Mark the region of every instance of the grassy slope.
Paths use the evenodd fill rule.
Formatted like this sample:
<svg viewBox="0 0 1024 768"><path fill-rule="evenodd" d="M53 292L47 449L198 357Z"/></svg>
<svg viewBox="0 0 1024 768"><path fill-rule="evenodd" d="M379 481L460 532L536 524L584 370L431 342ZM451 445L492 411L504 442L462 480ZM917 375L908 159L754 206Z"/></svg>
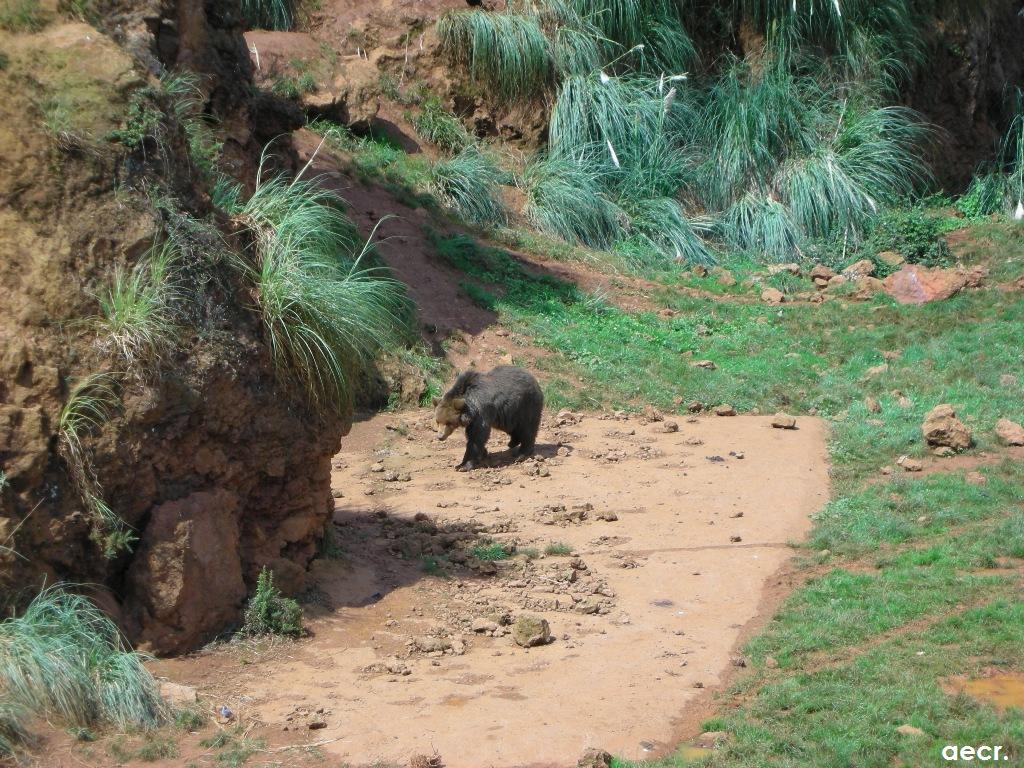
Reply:
<svg viewBox="0 0 1024 768"><path fill-rule="evenodd" d="M1009 462L984 469L986 485L968 484L963 473L879 478L878 468L902 454L924 454L919 427L926 410L949 401L974 429L977 450L996 448L991 428L999 417L1024 418L1022 383L1001 381L1003 375L1023 372L1024 301L995 287L924 307L901 307L883 297L870 302L779 306L688 298L666 288L660 304L679 311L672 317L624 312L569 285L526 273L503 251L478 246L467 238L436 239L439 255L468 274L464 288L472 300L499 311L499 320L554 353L537 364L547 368L551 405L635 407L648 402L677 411L679 398L801 414L812 408L831 421L835 492L797 559L809 578L746 649L753 666L709 728L731 731L730 742L704 761L723 766L877 766L937 764L942 744L1002 744L1015 756L1024 755L1024 725L1018 713L1002 714L969 698L948 696L938 684L945 675L978 673L984 667L1024 669L1024 608L1020 579L1024 547L1024 469ZM1024 267L1024 231L981 224L972 258L992 260L993 277L1008 279ZM895 730L902 723L922 728L924 737L906 737ZM882 413L869 414L862 400L869 395L881 401ZM717 370L690 368L691 359L714 359ZM905 394L912 404L901 408L895 389ZM887 362L888 370L870 376L868 369ZM656 765L684 765L678 755ZM882 352L900 352L888 362Z"/></svg>

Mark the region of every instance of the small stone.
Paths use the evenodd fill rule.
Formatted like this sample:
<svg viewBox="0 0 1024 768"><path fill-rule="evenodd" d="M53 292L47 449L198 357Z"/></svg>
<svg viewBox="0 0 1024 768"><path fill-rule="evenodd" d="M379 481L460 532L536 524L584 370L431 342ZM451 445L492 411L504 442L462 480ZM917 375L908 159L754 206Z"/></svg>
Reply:
<svg viewBox="0 0 1024 768"><path fill-rule="evenodd" d="M735 536L730 536L730 542L737 543L741 542L742 541L742 537L738 535L733 535Z"/></svg>
<svg viewBox="0 0 1024 768"><path fill-rule="evenodd" d="M663 432L668 433L673 433L678 432L679 428L678 422L673 421L665 421L663 428Z"/></svg>
<svg viewBox="0 0 1024 768"><path fill-rule="evenodd" d="M326 728L327 724L325 720L321 719L315 719L310 721L309 721L307 726L309 730L317 730Z"/></svg>
<svg viewBox="0 0 1024 768"><path fill-rule="evenodd" d="M779 290L775 288L766 288L761 293L760 297L763 302L770 305L778 305L785 302L785 295Z"/></svg>
<svg viewBox="0 0 1024 768"><path fill-rule="evenodd" d="M871 413L880 413L882 409L880 403L876 398L868 396L864 401L865 408Z"/></svg>
<svg viewBox="0 0 1024 768"><path fill-rule="evenodd" d="M690 367L695 368L699 368L709 370L715 370L717 366L712 360L703 360L695 361L690 363Z"/></svg>
<svg viewBox="0 0 1024 768"><path fill-rule="evenodd" d="M941 458L945 458L953 456L956 452L952 448L948 446L940 446L932 450L933 455Z"/></svg>
<svg viewBox="0 0 1024 768"><path fill-rule="evenodd" d="M710 271L716 278L717 282L724 287L731 287L736 285L736 279L730 271L720 267L715 267Z"/></svg>
<svg viewBox="0 0 1024 768"><path fill-rule="evenodd" d="M691 446L699 446L704 444L704 441L700 438L694 436L690 436L684 441L686 445Z"/></svg>
<svg viewBox="0 0 1024 768"><path fill-rule="evenodd" d="M899 458L896 463L906 472L913 473L922 471L924 467L922 462L916 459L904 455Z"/></svg>
<svg viewBox="0 0 1024 768"><path fill-rule="evenodd" d="M498 628L498 624L495 622L485 618L478 618L473 620L471 627L472 632L495 632Z"/></svg>
<svg viewBox="0 0 1024 768"><path fill-rule="evenodd" d="M887 476L892 474L893 470L892 466L887 465L880 468L880 474Z"/></svg>
<svg viewBox="0 0 1024 768"><path fill-rule="evenodd" d="M940 404L927 413L921 427L922 434L927 444L932 447L947 446L956 451L961 451L969 448L972 443L972 432L958 417L950 404Z"/></svg>
<svg viewBox="0 0 1024 768"><path fill-rule="evenodd" d="M785 413L780 412L775 414L770 425L774 428L779 429L793 430L797 428L795 417Z"/></svg>
<svg viewBox="0 0 1024 768"><path fill-rule="evenodd" d="M386 482L395 482L399 480L400 476L397 471L392 470L384 473L383 476L383 480Z"/></svg>
<svg viewBox="0 0 1024 768"><path fill-rule="evenodd" d="M1017 376L1010 374L1002 374L999 380L1001 386L1010 388L1011 387L1015 387L1019 384Z"/></svg>
<svg viewBox="0 0 1024 768"><path fill-rule="evenodd" d="M648 405L643 408L642 414L644 418L651 422L662 422L664 418L663 414L658 409L651 405Z"/></svg>
<svg viewBox="0 0 1024 768"><path fill-rule="evenodd" d="M775 669L779 667L779 662L774 657L770 656L766 656L764 660L764 666L769 669Z"/></svg>
<svg viewBox="0 0 1024 768"><path fill-rule="evenodd" d="M715 415L725 417L734 416L738 415L734 407L728 404L722 404L715 407L714 411Z"/></svg>
<svg viewBox="0 0 1024 768"><path fill-rule="evenodd" d="M609 522L616 522L619 518L615 512L607 511L597 513L596 518L597 520Z"/></svg>
<svg viewBox="0 0 1024 768"><path fill-rule="evenodd" d="M849 265L843 270L842 275L852 281L862 277L869 277L874 275L875 269L874 263L867 259L861 259Z"/></svg>
<svg viewBox="0 0 1024 768"><path fill-rule="evenodd" d="M908 724L903 724L896 728L897 732L903 735L918 737L924 735L924 731L921 729Z"/></svg>
<svg viewBox="0 0 1024 768"><path fill-rule="evenodd" d="M699 401L694 400L687 404L687 408L688 412L692 413L696 413L700 412L704 409L704 405Z"/></svg>
<svg viewBox="0 0 1024 768"><path fill-rule="evenodd" d="M996 436L1001 444L1007 446L1024 446L1024 427L1017 423L1003 417L997 423L995 428Z"/></svg>
<svg viewBox="0 0 1024 768"><path fill-rule="evenodd" d="M376 473L381 473L385 471L385 467L383 462L377 462L370 467L370 471Z"/></svg>
<svg viewBox="0 0 1024 768"><path fill-rule="evenodd" d="M696 741L696 746L706 749L712 749L717 747L729 739L729 733L724 731L708 731L700 734Z"/></svg>
<svg viewBox="0 0 1024 768"><path fill-rule="evenodd" d="M551 642L552 638L548 622L544 618L528 615L524 615L517 618L512 629L513 639L517 645L526 648L543 645Z"/></svg>
<svg viewBox="0 0 1024 768"><path fill-rule="evenodd" d="M822 279L826 282L836 275L835 271L821 264L817 264L810 271L809 276L814 280Z"/></svg>
<svg viewBox="0 0 1024 768"><path fill-rule="evenodd" d="M986 476L979 472L975 471L966 473L965 480L968 484L976 486L984 485L988 482Z"/></svg>
<svg viewBox="0 0 1024 768"><path fill-rule="evenodd" d="M596 748L588 748L579 759L577 763L577 768L611 768L613 762L613 758L611 754L602 749Z"/></svg>

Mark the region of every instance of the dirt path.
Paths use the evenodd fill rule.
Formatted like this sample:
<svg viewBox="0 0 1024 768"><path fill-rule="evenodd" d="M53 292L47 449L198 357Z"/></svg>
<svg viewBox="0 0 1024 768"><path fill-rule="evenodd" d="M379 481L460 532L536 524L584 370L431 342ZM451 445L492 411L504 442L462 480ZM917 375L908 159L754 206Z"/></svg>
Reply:
<svg viewBox="0 0 1024 768"><path fill-rule="evenodd" d="M464 447L461 440L433 441L427 411L381 416L355 425L335 463L336 527L342 558L316 562L316 607L306 606L312 638L262 654L231 648L158 664L158 673L199 686L200 693L264 723L269 736L302 742L337 738L322 750L355 765L382 761L406 764L411 755L438 752L448 768L572 765L587 746L599 746L629 758L650 757L674 745L686 705L724 678L736 640L760 611L763 591L791 553L786 542L801 539L828 493L824 424L801 418L798 431L773 430L765 417L680 419L678 432L666 432L664 423L587 414L544 424L539 441L541 459L508 466L497 437L491 447L500 466L464 474L452 472ZM547 618L555 641L527 651L514 644L506 622L527 613ZM469 555L490 538L519 553L493 565ZM570 556L536 556L554 541L570 545ZM429 576L424 566L446 572Z"/></svg>

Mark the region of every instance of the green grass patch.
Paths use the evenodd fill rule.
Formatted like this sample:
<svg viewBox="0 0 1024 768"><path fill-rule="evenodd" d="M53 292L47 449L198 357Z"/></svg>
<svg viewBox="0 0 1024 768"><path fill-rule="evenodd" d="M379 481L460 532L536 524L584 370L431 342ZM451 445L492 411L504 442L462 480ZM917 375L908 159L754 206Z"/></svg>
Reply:
<svg viewBox="0 0 1024 768"><path fill-rule="evenodd" d="M545 546L544 553L550 556L567 556L571 554L572 548L570 545L563 542L551 542Z"/></svg>
<svg viewBox="0 0 1024 768"><path fill-rule="evenodd" d="M490 541L486 541L473 546L469 551L470 555L479 560L486 561L498 561L507 559L513 554L513 550L498 542Z"/></svg>

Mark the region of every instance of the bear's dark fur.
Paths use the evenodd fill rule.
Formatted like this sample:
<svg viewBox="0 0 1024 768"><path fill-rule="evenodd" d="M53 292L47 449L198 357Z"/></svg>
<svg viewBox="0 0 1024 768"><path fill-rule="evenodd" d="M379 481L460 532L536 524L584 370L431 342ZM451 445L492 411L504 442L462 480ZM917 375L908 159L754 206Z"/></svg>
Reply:
<svg viewBox="0 0 1024 768"><path fill-rule="evenodd" d="M434 415L439 428L438 439L443 441L458 427L465 427L467 439L466 451L458 470L471 470L487 457L486 445L493 427L510 435L509 449L517 449L519 456L532 456L540 423L543 406L543 393L536 379L526 370L511 366L498 366L486 374L473 370L462 373L437 405Z"/></svg>

